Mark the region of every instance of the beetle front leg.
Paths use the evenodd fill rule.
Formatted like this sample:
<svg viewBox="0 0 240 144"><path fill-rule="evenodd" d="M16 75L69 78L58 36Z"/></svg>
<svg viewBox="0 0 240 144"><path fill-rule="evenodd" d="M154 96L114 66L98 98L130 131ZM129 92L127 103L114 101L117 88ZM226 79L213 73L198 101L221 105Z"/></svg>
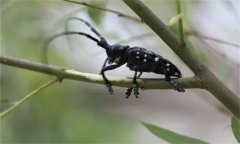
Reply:
<svg viewBox="0 0 240 144"><path fill-rule="evenodd" d="M106 66L106 64L108 60L108 58L106 58L100 72L100 75L102 71Z"/></svg>
<svg viewBox="0 0 240 144"><path fill-rule="evenodd" d="M112 65L110 65L106 67L103 67L100 73L102 76L106 86L110 94L113 94L113 90L110 82L109 81L106 77L104 73L105 71L112 70L122 65L116 64Z"/></svg>
<svg viewBox="0 0 240 144"><path fill-rule="evenodd" d="M142 73L141 71L137 77L138 78L140 78L143 72Z"/></svg>

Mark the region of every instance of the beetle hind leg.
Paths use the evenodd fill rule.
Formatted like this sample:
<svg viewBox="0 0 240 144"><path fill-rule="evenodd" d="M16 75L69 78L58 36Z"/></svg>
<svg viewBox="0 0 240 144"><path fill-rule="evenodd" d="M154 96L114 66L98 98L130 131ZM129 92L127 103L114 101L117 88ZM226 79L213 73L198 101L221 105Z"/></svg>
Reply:
<svg viewBox="0 0 240 144"><path fill-rule="evenodd" d="M165 78L167 82L168 81L170 84L176 91L181 92L185 92L185 91L180 84L178 84L176 80L169 78L171 77L167 74L165 74Z"/></svg>
<svg viewBox="0 0 240 144"><path fill-rule="evenodd" d="M179 92L185 92L185 91L182 87L182 86L177 83L176 80L170 80L169 82L174 88L176 90Z"/></svg>

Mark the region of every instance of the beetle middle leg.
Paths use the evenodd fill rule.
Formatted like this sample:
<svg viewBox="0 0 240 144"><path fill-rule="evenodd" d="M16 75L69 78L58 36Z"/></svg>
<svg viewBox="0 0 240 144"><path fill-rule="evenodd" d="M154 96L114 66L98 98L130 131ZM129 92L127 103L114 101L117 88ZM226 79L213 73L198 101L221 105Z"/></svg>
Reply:
<svg viewBox="0 0 240 144"><path fill-rule="evenodd" d="M137 99L139 94L139 93L138 89L139 91L137 80L137 72L136 70L133 78L133 82L131 87L127 89L126 96L127 94L126 98L130 98L128 97L131 95L132 89L134 92L134 94ZM142 73L141 71L140 74Z"/></svg>

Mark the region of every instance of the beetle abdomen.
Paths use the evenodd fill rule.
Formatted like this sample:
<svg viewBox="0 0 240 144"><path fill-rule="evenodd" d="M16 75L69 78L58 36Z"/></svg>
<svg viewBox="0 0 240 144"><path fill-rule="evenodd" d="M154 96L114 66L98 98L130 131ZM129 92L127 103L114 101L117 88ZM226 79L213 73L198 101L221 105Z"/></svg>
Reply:
<svg viewBox="0 0 240 144"><path fill-rule="evenodd" d="M176 66L166 59L165 59L161 56L153 52L140 47L133 47L128 50L128 55L127 68L128 66L130 70L142 72L153 72L159 74L163 74L167 73L171 76L174 76L179 78L181 77L181 73Z"/></svg>

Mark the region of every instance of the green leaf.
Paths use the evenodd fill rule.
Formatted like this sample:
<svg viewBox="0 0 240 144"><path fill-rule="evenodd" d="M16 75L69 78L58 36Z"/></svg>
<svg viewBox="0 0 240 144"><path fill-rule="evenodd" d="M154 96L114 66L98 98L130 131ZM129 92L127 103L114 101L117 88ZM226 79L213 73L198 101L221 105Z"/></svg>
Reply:
<svg viewBox="0 0 240 144"><path fill-rule="evenodd" d="M168 26L172 26L176 24L181 18L182 20L183 14L184 13L181 13L173 17L169 20Z"/></svg>
<svg viewBox="0 0 240 144"><path fill-rule="evenodd" d="M101 23L102 17L104 16L105 12L101 10L95 9L97 8L87 7L87 12L90 18L98 25L102 24ZM98 7L104 9L106 6L106 1L100 0L93 0L89 2L89 4L95 7Z"/></svg>
<svg viewBox="0 0 240 144"><path fill-rule="evenodd" d="M146 128L152 133L158 137L166 141L171 144L206 144L208 143L197 139L182 135L176 133L166 129L158 127L152 124L144 123L143 124L145 127Z"/></svg>
<svg viewBox="0 0 240 144"><path fill-rule="evenodd" d="M240 142L240 121L237 117L233 116L231 121L231 125L233 133L239 144Z"/></svg>

